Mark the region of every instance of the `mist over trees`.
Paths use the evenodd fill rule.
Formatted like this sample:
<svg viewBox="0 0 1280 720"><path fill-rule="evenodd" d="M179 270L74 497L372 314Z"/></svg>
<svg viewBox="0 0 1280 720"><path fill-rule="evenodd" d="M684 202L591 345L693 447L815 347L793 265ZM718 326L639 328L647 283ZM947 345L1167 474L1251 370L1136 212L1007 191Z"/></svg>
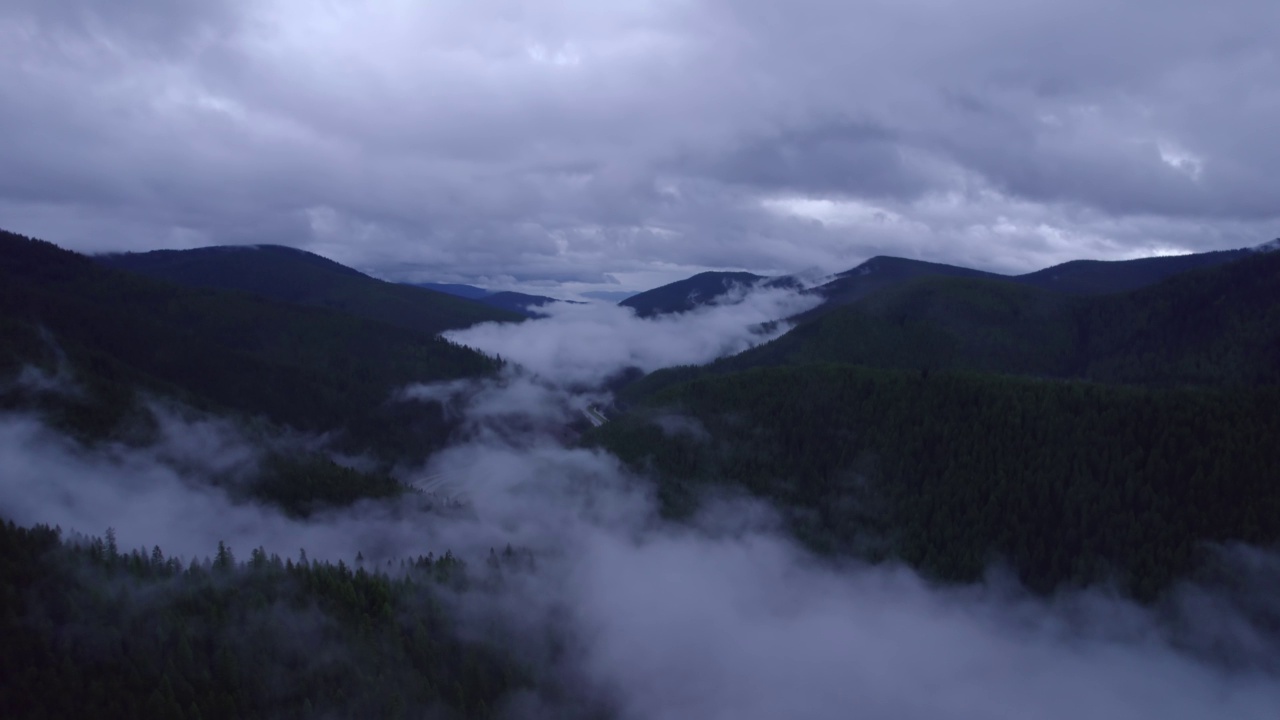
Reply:
<svg viewBox="0 0 1280 720"><path fill-rule="evenodd" d="M17 235L0 236L0 599L0 713L7 717L342 717L665 718L872 717L1272 717L1280 702L1280 562L1273 551L1280 538L1280 392L1274 379L1280 256L1255 255L1119 294L1083 298L981 277L910 277L836 307L797 284L737 285L652 318L609 304L546 306L544 318L466 326L490 308L430 319L449 329L441 338L398 315L400 291L313 257L278 252L271 262L323 271L322 292L283 286L274 297L214 285L253 268L240 257L207 273L195 264L167 280L133 274Z"/></svg>
<svg viewBox="0 0 1280 720"><path fill-rule="evenodd" d="M203 559L166 558L161 548L123 551L110 530L104 538L78 538L69 542L47 525L25 529L8 522L0 525L1 626L6 640L0 655L0 712L7 717L69 717L91 713L103 718L362 717L416 717L445 708L463 717L490 717L489 709L531 684L530 671L498 646L462 639L440 596L445 593L462 593L475 582L498 583L503 566L521 561L510 548L493 558L478 579L458 558L421 556L385 566L308 561L304 550L296 561L255 549L242 561L223 543Z"/></svg>

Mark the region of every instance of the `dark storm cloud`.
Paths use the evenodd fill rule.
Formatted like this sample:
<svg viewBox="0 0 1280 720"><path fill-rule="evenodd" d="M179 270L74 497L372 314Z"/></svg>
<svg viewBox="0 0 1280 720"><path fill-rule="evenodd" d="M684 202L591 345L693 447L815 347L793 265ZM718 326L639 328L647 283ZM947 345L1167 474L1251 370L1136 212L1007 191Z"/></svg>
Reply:
<svg viewBox="0 0 1280 720"><path fill-rule="evenodd" d="M911 200L930 190L939 189L942 184L930 176L928 168L911 157L916 150L890 129L852 120L832 120L805 126L800 129L783 129L767 137L745 143L710 168L710 174L727 182L751 185L770 192L789 192L819 196L848 195L874 198L885 197Z"/></svg>
<svg viewBox="0 0 1280 720"><path fill-rule="evenodd" d="M0 225L88 250L275 241L313 249L362 268L422 280L496 278L513 285L566 280L588 290L613 272L624 284L716 266L787 272L813 266L843 270L871 254L885 252L1013 270L1084 256L1116 258L1259 243L1280 233L1279 145L1272 130L1280 120L1280 64L1269 33L1280 24L1280 5L1262 0L1109 3L1096 0L858 2L682 0L599 4L576 0L365 4L292 0L103 4L88 0L18 1L0 10Z"/></svg>

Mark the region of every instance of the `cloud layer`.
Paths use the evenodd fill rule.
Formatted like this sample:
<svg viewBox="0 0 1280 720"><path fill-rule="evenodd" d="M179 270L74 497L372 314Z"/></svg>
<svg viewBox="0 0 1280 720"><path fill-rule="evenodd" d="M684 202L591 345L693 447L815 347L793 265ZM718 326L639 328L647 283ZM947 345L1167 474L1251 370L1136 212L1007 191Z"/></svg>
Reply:
<svg viewBox="0 0 1280 720"><path fill-rule="evenodd" d="M839 270L877 253L920 256L1002 270L1026 270L1075 257L1116 258L1257 244L1280 234L1280 148L1271 129L1280 123L1280 64L1269 31L1280 24L1280 8L1266 0L1107 3L1097 0L902 2L668 0L601 4L582 0L392 3L215 0L201 3L142 2L111 13L89 0L16 0L0 11L0 224L88 251L257 241L292 244L398 279L471 281L493 287L642 288L707 267L738 267L760 271Z"/></svg>
<svg viewBox="0 0 1280 720"><path fill-rule="evenodd" d="M581 698L601 699L625 719L777 717L960 720L975 718L1271 718L1280 699L1280 652L1275 634L1242 610L1252 600L1274 613L1274 596L1266 588L1280 560L1247 550L1235 594L1188 586L1162 617L1099 592L1036 600L999 579L982 588L932 588L905 568L823 564L777 532L767 509L736 502L720 506L692 526L674 526L658 520L644 484L603 453L565 449L547 438L514 448L494 434L480 435L438 457L432 469L460 474L474 505L468 517L366 506L301 523L267 509L229 504L220 493L193 485L152 454L84 454L29 422L8 418L0 423L0 457L8 471L0 484L0 506L8 516L99 532L112 525L125 549L159 543L170 554L207 556L222 538L241 556L261 543L271 552L352 562L357 551L371 560L452 549L479 567L487 549L509 543L534 551L536 571L509 576L502 592L464 596L456 610L474 632L497 638L565 690L556 705L524 699L508 710L507 718L564 717ZM1234 667L1213 657L1242 658Z"/></svg>
<svg viewBox="0 0 1280 720"><path fill-rule="evenodd" d="M723 297L717 304L701 306L685 314L639 318L629 307L601 304L553 304L540 308L548 317L519 324L487 323L447 333L448 339L515 362L533 373L560 385L594 387L627 368L637 368L647 373L664 367L707 363L719 357L734 354L777 337L790 328L788 324L771 322L792 316L818 305L820 298L778 288L762 288L747 292L744 287Z"/></svg>

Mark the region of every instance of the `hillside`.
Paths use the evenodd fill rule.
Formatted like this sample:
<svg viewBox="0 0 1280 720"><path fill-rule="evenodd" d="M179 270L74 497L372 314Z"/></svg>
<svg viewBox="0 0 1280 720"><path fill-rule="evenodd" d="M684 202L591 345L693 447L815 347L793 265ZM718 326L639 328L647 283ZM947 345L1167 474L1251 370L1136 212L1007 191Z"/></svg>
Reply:
<svg viewBox="0 0 1280 720"><path fill-rule="evenodd" d="M594 432L598 441L634 467L657 475L665 513L679 517L693 513L705 497L739 489L767 499L780 508L792 531L814 551L873 559L899 558L940 581L976 582L993 562L1008 565L1025 585L1039 592L1112 581L1138 598L1151 599L1197 566L1204 542L1280 542L1280 487L1274 470L1280 466L1280 395L1275 387L1236 390L1146 389L973 374L877 370L848 365L807 365L756 369L698 378L668 387ZM672 432L660 420L674 416L699 432Z"/></svg>
<svg viewBox="0 0 1280 720"><path fill-rule="evenodd" d="M935 276L919 278L888 287L853 304L820 313L778 340L731 359L735 367L823 362L841 362L873 366L939 369L961 368L982 371L1059 374L1070 369L1065 363L1074 339L1065 312L1070 304L1061 296L999 280Z"/></svg>
<svg viewBox="0 0 1280 720"><path fill-rule="evenodd" d="M494 292L470 285L427 283L421 283L414 286L426 288L470 299L495 308L519 314L525 317L532 317L537 315L534 309L554 302L574 302L572 301L562 301L551 297L508 291Z"/></svg>
<svg viewBox="0 0 1280 720"><path fill-rule="evenodd" d="M183 718L488 717L487 705L497 705L533 684L532 669L499 644L468 632L446 602L485 576L452 556L412 558L395 570L324 562L299 562L257 549L240 561L221 542L203 562L167 554L158 545L149 551L117 547L115 538L74 538L46 525L25 529L0 520L0 676L0 715L7 717ZM317 638L324 642L324 658L314 657Z"/></svg>
<svg viewBox="0 0 1280 720"><path fill-rule="evenodd" d="M459 297L470 299L479 299L490 294L489 290L471 285L447 283L407 283L412 286L431 290Z"/></svg>
<svg viewBox="0 0 1280 720"><path fill-rule="evenodd" d="M1076 260L1023 275L1007 275L940 263L889 256L876 256L849 270L839 273L826 283L809 291L823 297L823 303L798 318L803 320L817 317L882 291L925 278L966 278L999 280L1068 295L1103 295L1137 290L1182 273L1226 264L1255 254L1262 247L1225 251L1118 261ZM633 296L619 304L635 308L642 317L671 312L684 312L717 299L734 284L752 285L763 280L771 286L799 287L792 278L785 276L767 279L748 273L710 273L701 274Z"/></svg>
<svg viewBox="0 0 1280 720"><path fill-rule="evenodd" d="M1239 260L1252 255L1253 249L1235 250L1175 256L1145 258L1123 261L1077 260L1050 267L1042 270L1011 278L1017 282L1066 294L1081 295L1096 295L1131 291L1154 284L1172 276L1198 269L1209 268Z"/></svg>
<svg viewBox="0 0 1280 720"><path fill-rule="evenodd" d="M925 371L960 370L1144 384L1280 384L1280 254L1246 252L1239 261L1186 273L1136 291L1089 297L1073 297L1001 279L962 277L920 277L888 287L852 303L798 318L798 326L778 339L700 369L682 368L658 371L627 391L632 398L698 374L731 372L753 367L824 363L842 363Z"/></svg>
<svg viewBox="0 0 1280 720"><path fill-rule="evenodd" d="M420 456L443 444L448 427L432 406L387 405L392 393L404 384L483 375L498 367L490 358L440 339L426 329L411 330L328 309L296 305L242 292L185 287L116 269L48 243L0 232L0 371L10 377L27 364L53 370L64 356L75 379L89 389L88 397L58 405L56 423L89 438L109 433L129 416L135 388L171 395L195 406L256 416L312 433L343 429L348 450ZM424 325L452 324L457 317L441 321L419 320ZM325 276L342 276L343 271L326 267Z"/></svg>
<svg viewBox="0 0 1280 720"><path fill-rule="evenodd" d="M522 315L436 291L379 280L314 254L283 246L262 245L258 246L221 246L189 250L162 250L149 252L97 256L97 260L105 265L192 287L243 291L285 302L333 310L415 331L436 333L489 321L519 321Z"/></svg>
<svg viewBox="0 0 1280 720"><path fill-rule="evenodd" d="M582 304L572 301L563 301L549 297L509 291L491 293L478 301L491 306L530 316L536 315L535 309L555 302L569 302L573 304Z"/></svg>
<svg viewBox="0 0 1280 720"><path fill-rule="evenodd" d="M718 299L736 287L753 285L765 278L761 276L744 272L704 272L685 279L631 296L617 304L633 309L639 317L651 317L656 315L685 312Z"/></svg>
<svg viewBox="0 0 1280 720"><path fill-rule="evenodd" d="M837 275L835 279L816 289L825 299L824 304L812 314L819 314L833 307L853 303L871 294L917 278L937 276L944 277L1001 278L1002 276L992 273L949 265L895 257L879 256L870 259L856 267Z"/></svg>
<svg viewBox="0 0 1280 720"><path fill-rule="evenodd" d="M1002 280L1069 295L1101 295L1131 291L1154 284L1173 276L1194 270L1215 267L1254 255L1255 249L1247 249L1117 261L1075 260L1023 275L1005 275L956 266L888 256L875 257L850 270L841 273L817 290L828 299L814 314L819 314L835 306L850 304L879 291L924 277L957 277Z"/></svg>
<svg viewBox="0 0 1280 720"><path fill-rule="evenodd" d="M1090 297L1071 296L997 278L917 276L811 318L771 343L702 367L671 368L651 374L625 390L628 411L595 432L596 439L635 467L657 473L665 510L677 516L693 512L706 493L743 489L779 505L795 533L814 550L874 558L897 557L941 580L972 582L993 562L1007 563L1024 583L1040 592L1113 580L1136 597L1151 599L1198 565L1203 542L1280 542L1280 454L1267 437L1280 429L1280 253L1244 253L1236 262L1201 267L1138 290ZM674 415L699 432L670 432L660 420Z"/></svg>

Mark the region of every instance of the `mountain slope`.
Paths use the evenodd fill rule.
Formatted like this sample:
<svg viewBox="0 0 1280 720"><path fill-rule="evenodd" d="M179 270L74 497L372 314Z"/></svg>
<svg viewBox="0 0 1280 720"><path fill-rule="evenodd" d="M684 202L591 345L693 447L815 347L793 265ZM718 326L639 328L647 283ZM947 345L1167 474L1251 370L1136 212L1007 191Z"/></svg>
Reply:
<svg viewBox="0 0 1280 720"><path fill-rule="evenodd" d="M1248 385L1280 384L1280 253L1247 253L1237 262L1191 271L1135 291L1088 297L1064 295L1002 279L966 277L920 277L890 286L850 304L800 316L796 328L773 341L700 368L675 368L654 372L625 391L633 400L680 381L708 374L722 374L758 367L836 363L928 371L958 370L1142 384Z"/></svg>
<svg viewBox="0 0 1280 720"><path fill-rule="evenodd" d="M1022 275L1006 275L959 266L891 256L876 256L851 269L838 274L825 284L808 291L823 296L823 303L797 318L802 320L816 317L874 294L921 278L947 277L1001 280L1068 295L1091 296L1133 291L1189 271L1214 267L1240 260L1279 244L1279 240L1255 248L1119 261L1076 260ZM765 278L748 273L707 272L636 295L618 304L634 308L641 317L671 312L683 312L713 301L734 285L753 285L763 280L767 286L801 288L800 284L788 276Z"/></svg>
<svg viewBox="0 0 1280 720"><path fill-rule="evenodd" d="M620 306L632 308L639 317L650 317L663 314L685 312L714 301L739 286L751 286L765 278L761 276L744 272L703 272L692 277L637 294L620 302Z"/></svg>
<svg viewBox="0 0 1280 720"><path fill-rule="evenodd" d="M1075 260L1023 275L1009 276L950 265L886 256L875 257L837 277L818 290L829 299L826 305L841 305L851 303L878 291L916 278L937 276L999 279L1071 295L1100 295L1136 290L1189 271L1214 267L1236 261L1255 254L1256 248L1118 261Z"/></svg>
<svg viewBox="0 0 1280 720"><path fill-rule="evenodd" d="M897 558L942 581L976 581L997 561L1038 593L1108 581L1138 599L1151 600L1202 565L1206 544L1241 542L1268 545L1280 541L1280 447L1270 439L1280 432L1280 252L1245 252L1234 262L1191 270L1137 290L1086 297L1048 291L1007 278L916 276L809 318L774 342L702 367L674 368L651 374L625 390L626 412L593 432L593 437L632 466L657 476L664 511L676 517L694 513L705 498L743 490L774 502L798 538L816 551L878 559ZM676 413L698 432L674 432L662 421Z"/></svg>
<svg viewBox="0 0 1280 720"><path fill-rule="evenodd" d="M507 311L435 291L379 280L311 253L287 247L265 245L261 246L224 246L187 250L171 250L99 256L98 261L106 265L189 286L244 291L290 303L330 309L416 331L435 333L488 321L518 321L522 316Z"/></svg>
<svg viewBox="0 0 1280 720"><path fill-rule="evenodd" d="M1280 384L1280 253L1251 253L1233 263L1186 273L1137 291L1089 299L1075 315L1082 358L1081 376L1104 381L1132 383L1270 385Z"/></svg>
<svg viewBox="0 0 1280 720"><path fill-rule="evenodd" d="M1011 278L1017 282L1063 293L1079 295L1095 295L1131 291L1154 284L1172 276L1198 269L1213 267L1242 259L1251 255L1254 251L1250 249L1235 250L1176 256L1144 258L1124 261L1077 260L1050 267L1039 271Z"/></svg>
<svg viewBox="0 0 1280 720"><path fill-rule="evenodd" d="M490 294L490 291L479 287L463 284L441 283L408 283L409 285L468 299L477 300L485 296Z"/></svg>
<svg viewBox="0 0 1280 720"><path fill-rule="evenodd" d="M45 242L0 231L0 368L13 373L25 365L52 368L63 352L78 382L97 389L92 400L62 419L88 435L102 435L125 416L135 388L175 395L196 406L262 417L309 432L345 431L346 444L353 451L374 450L385 455L421 456L443 443L447 429L436 407L386 403L395 391L409 383L478 376L496 370L497 362L420 330L411 330L327 309L300 306L245 293L186 287L113 268Z"/></svg>
<svg viewBox="0 0 1280 720"><path fill-rule="evenodd" d="M1280 540L1280 443L1280 388L1145 388L964 373L936 373L818 364L764 368L701 377L666 388L594 432L594 437L630 465L657 477L665 512L678 517L694 513L704 497L722 496L728 487L772 500L799 539L820 552L880 559L898 558L942 581L977 582L995 561L1014 572L1026 586L1045 594L1062 587L1109 582L1141 599L1151 599L1197 567L1206 543L1248 542L1269 545ZM699 432L672 432L661 422L675 412Z"/></svg>
<svg viewBox="0 0 1280 720"><path fill-rule="evenodd" d="M581 293L582 296L598 300L614 303L616 304L635 296L638 293L627 291L590 291Z"/></svg>
<svg viewBox="0 0 1280 720"><path fill-rule="evenodd" d="M480 299L479 302L498 308L531 316L534 315L533 309L557 302L563 302L555 298L510 291L503 291L490 294Z"/></svg>
<svg viewBox="0 0 1280 720"><path fill-rule="evenodd" d="M533 309L555 302L574 302L572 301L563 301L551 297L508 291L492 292L476 286L452 284L421 283L414 286L436 290L460 297L464 297L489 306L516 313L526 317L537 316Z"/></svg>
<svg viewBox="0 0 1280 720"><path fill-rule="evenodd" d="M998 274L956 266L888 256L876 256L852 269L839 274L835 279L821 286L816 291L826 298L818 313L836 306L849 304L878 291L921 277L939 276L946 277L1002 278Z"/></svg>
<svg viewBox="0 0 1280 720"><path fill-rule="evenodd" d="M999 280L962 277L931 276L904 281L850 304L817 314L777 340L745 352L724 362L735 367L824 362L839 362L873 366L931 369L958 369L1039 374L1060 374L1069 370L1068 355L1074 348L1074 335L1067 312L1071 301L1060 295Z"/></svg>

